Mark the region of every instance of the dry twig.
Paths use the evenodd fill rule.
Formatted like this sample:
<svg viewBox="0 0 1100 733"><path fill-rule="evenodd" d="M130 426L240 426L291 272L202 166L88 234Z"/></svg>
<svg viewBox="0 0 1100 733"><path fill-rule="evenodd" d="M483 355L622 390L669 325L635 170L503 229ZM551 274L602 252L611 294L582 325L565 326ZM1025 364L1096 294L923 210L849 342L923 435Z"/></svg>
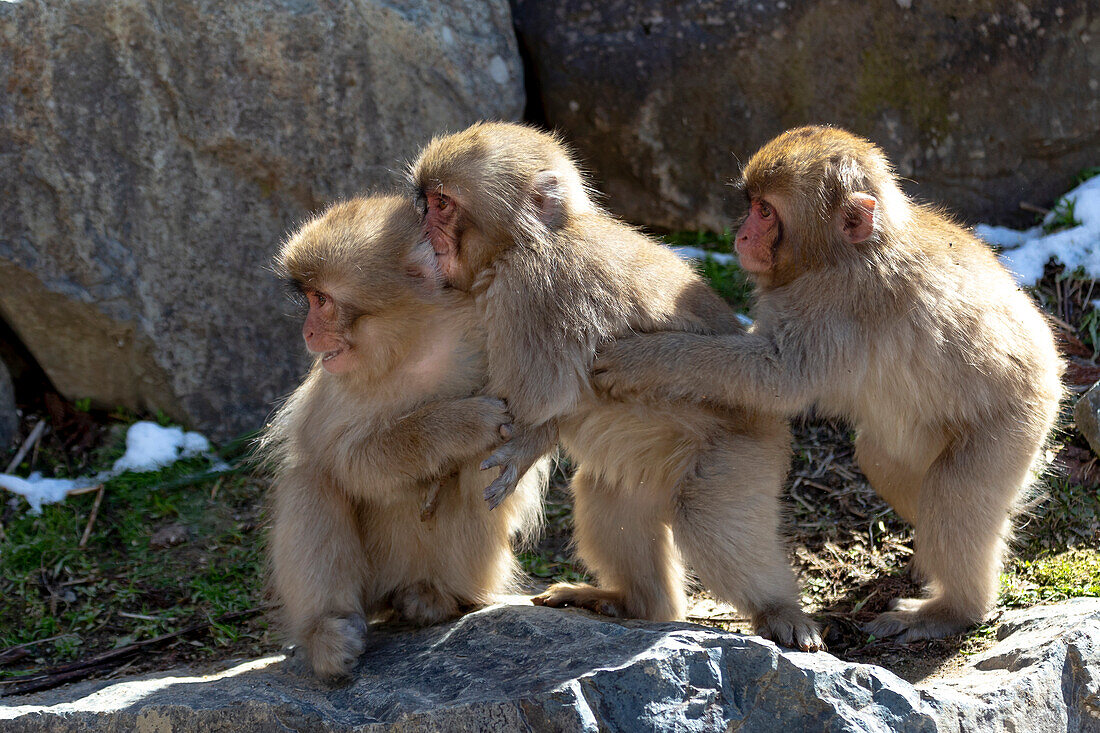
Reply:
<svg viewBox="0 0 1100 733"><path fill-rule="evenodd" d="M101 484L97 493L84 531L81 539L78 544L79 549L84 549L89 539L92 529L97 517L99 508L104 495L105 487Z"/></svg>
<svg viewBox="0 0 1100 733"><path fill-rule="evenodd" d="M8 465L5 473L10 473L15 470L26 455L40 440L46 429L47 425L45 419L39 419L35 426L11 461Z"/></svg>

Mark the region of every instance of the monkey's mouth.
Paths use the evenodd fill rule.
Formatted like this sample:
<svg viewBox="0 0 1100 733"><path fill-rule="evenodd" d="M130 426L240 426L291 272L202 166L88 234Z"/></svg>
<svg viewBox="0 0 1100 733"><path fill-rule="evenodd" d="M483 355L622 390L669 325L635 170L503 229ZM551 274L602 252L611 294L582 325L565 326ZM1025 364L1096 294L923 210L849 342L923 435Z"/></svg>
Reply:
<svg viewBox="0 0 1100 733"><path fill-rule="evenodd" d="M345 358L349 350L348 346L344 346L333 350L321 353L321 364L323 369L332 374L337 374L345 372L350 364L349 359Z"/></svg>

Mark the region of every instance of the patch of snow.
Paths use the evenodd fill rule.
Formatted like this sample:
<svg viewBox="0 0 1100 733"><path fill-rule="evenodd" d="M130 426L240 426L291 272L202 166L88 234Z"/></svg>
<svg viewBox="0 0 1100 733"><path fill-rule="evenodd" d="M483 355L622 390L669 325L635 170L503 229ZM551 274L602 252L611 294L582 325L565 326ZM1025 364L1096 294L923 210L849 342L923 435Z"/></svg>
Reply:
<svg viewBox="0 0 1100 733"><path fill-rule="evenodd" d="M1033 285L1041 279L1045 265L1052 258L1066 266L1068 272L1081 267L1090 278L1100 279L1100 176L1094 176L1062 196L1062 200L1073 202L1074 217L1081 225L1045 235L1041 225L1022 231L979 224L974 230L977 237L1003 248L1000 257L1002 264L1015 275L1020 285ZM1043 224L1050 224L1056 216L1053 210L1045 216Z"/></svg>
<svg viewBox="0 0 1100 733"><path fill-rule="evenodd" d="M132 424L127 432L125 454L117 460L111 470L101 472L92 477L69 479L44 478L37 471L25 479L7 474L0 474L0 487L25 496L33 514L40 514L42 504L61 502L70 491L105 482L127 471L140 472L155 471L182 459L207 454L215 463L211 470L218 471L227 470L230 466L212 455L209 441L198 432L185 432L179 427L163 427L153 422L143 421Z"/></svg>
<svg viewBox="0 0 1100 733"><path fill-rule="evenodd" d="M725 253L714 252L695 247L687 246L672 246L671 249L679 256L683 259L688 259L701 260L710 259L720 264L725 265L733 264L736 261L734 255Z"/></svg>
<svg viewBox="0 0 1100 733"><path fill-rule="evenodd" d="M113 470L116 475L125 471L144 472L154 471L171 464L178 460L202 454L210 451L209 441L202 435L196 432L185 432L179 427L164 427L152 422L143 421L134 423L127 432L125 454L115 462Z"/></svg>
<svg viewBox="0 0 1100 733"><path fill-rule="evenodd" d="M38 472L34 472L25 479L10 474L0 474L0 487L24 496L30 505L32 514L40 514L42 504L61 502L70 490L83 487L80 479L67 479L45 478Z"/></svg>

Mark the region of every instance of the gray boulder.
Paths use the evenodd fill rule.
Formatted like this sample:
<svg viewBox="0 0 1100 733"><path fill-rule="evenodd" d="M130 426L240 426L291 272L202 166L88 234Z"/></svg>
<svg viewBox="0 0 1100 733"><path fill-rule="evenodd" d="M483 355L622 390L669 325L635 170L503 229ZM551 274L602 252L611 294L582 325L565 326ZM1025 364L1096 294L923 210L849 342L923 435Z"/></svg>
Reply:
<svg viewBox="0 0 1100 733"><path fill-rule="evenodd" d="M1081 168L1097 165L1100 134L1100 0L1065 3L1023 3L1007 0L979 3L933 0L866 3L859 0L715 0L689 3L666 0L513 0L517 29L530 56L546 121L566 134L596 173L611 209L635 223L664 227L723 229L742 205L728 184L744 161L764 142L788 127L810 123L836 123L879 142L898 165L911 194L946 205L972 221L1029 224L1033 215L1017 211L1020 200L1046 205L1067 190Z"/></svg>
<svg viewBox="0 0 1100 733"><path fill-rule="evenodd" d="M0 713L6 731L172 730L179 732L218 730L410 731L431 730L508 731L684 730L791 731L1100 731L1100 599L1087 600L1007 614L1001 627L1003 640L949 677L913 686L881 667L844 662L830 655L787 651L763 640L690 625L608 621L580 612L524 606L490 608L443 626L413 632L388 630L375 634L353 681L344 688L328 688L296 673L297 663L277 657L241 664L218 675L199 677L176 672L118 681L95 681L20 699L4 698Z"/></svg>
<svg viewBox="0 0 1100 733"><path fill-rule="evenodd" d="M1086 438L1094 453L1100 456L1100 381L1078 398L1074 408L1074 419L1077 430Z"/></svg>
<svg viewBox="0 0 1100 733"><path fill-rule="evenodd" d="M213 0L26 0L0 5L0 168L0 310L56 386L67 398L91 398L100 405L160 410L220 438L259 427L275 400L289 391L305 372L305 355L284 294L266 267L286 231L328 202L365 190L393 185L401 166L432 134L460 128L482 118L516 119L524 108L523 78L507 0L456 4L411 0L221 2Z"/></svg>
<svg viewBox="0 0 1100 733"><path fill-rule="evenodd" d="M18 417L14 389L10 373L4 362L0 360L0 456L10 446L15 438L18 427ZM1 471L4 466L0 466Z"/></svg>

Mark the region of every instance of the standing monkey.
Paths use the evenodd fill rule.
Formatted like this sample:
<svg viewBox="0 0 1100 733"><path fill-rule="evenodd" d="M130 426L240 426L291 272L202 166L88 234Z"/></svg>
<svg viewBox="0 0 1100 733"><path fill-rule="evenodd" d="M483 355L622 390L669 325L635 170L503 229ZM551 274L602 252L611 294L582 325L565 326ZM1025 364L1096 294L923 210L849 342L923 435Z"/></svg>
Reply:
<svg viewBox="0 0 1100 733"><path fill-rule="evenodd" d="M933 208L912 203L902 192L883 153L871 143L836 128L806 127L786 132L763 147L746 165L742 183L751 208L735 239L740 264L757 281L756 324L750 333L718 336L675 334L644 335L609 345L594 366L595 382L605 394L621 396L656 392L662 396L799 413L813 405L821 413L849 419L856 427L856 459L874 488L915 530L914 568L929 587L926 599L901 599L865 627L877 637L898 636L905 642L954 634L981 620L994 601L1012 513L1033 472L1059 407L1061 365L1047 321L985 245Z"/></svg>
<svg viewBox="0 0 1100 733"><path fill-rule="evenodd" d="M514 534L533 531L538 521L545 462L522 479L518 492L493 513L481 498L487 482L477 464L510 433L509 417L501 400L477 395L485 385L484 337L469 297L443 288L430 248L419 242L419 218L411 201L395 196L377 196L340 203L306 225L287 242L276 262L281 273L310 303L302 335L315 360L306 380L277 412L261 443L276 467L270 552L274 586L291 640L302 646L317 676L330 679L346 676L365 647L366 621L387 611L413 623L430 624L457 615L462 608L486 603L510 587L518 569L510 544Z"/></svg>
<svg viewBox="0 0 1100 733"><path fill-rule="evenodd" d="M444 278L456 288L474 292L487 331L489 394L504 397L515 420L516 436L484 465L505 467L486 495L492 503L505 496L528 463L551 447L557 435L579 466L573 479L576 547L601 586L557 584L534 601L549 606L577 605L611 615L663 620L683 618L685 607L683 557L712 591L751 614L756 631L781 643L810 650L823 648L817 626L800 611L796 581L780 539L778 496L789 461L789 430L778 416L754 409L628 402L599 398L590 390L589 371L598 345L633 332L680 329L702 334L728 334L741 330L734 314L687 265L666 248L613 219L592 202L576 165L557 138L519 124L484 123L430 142L410 169L425 228Z"/></svg>

